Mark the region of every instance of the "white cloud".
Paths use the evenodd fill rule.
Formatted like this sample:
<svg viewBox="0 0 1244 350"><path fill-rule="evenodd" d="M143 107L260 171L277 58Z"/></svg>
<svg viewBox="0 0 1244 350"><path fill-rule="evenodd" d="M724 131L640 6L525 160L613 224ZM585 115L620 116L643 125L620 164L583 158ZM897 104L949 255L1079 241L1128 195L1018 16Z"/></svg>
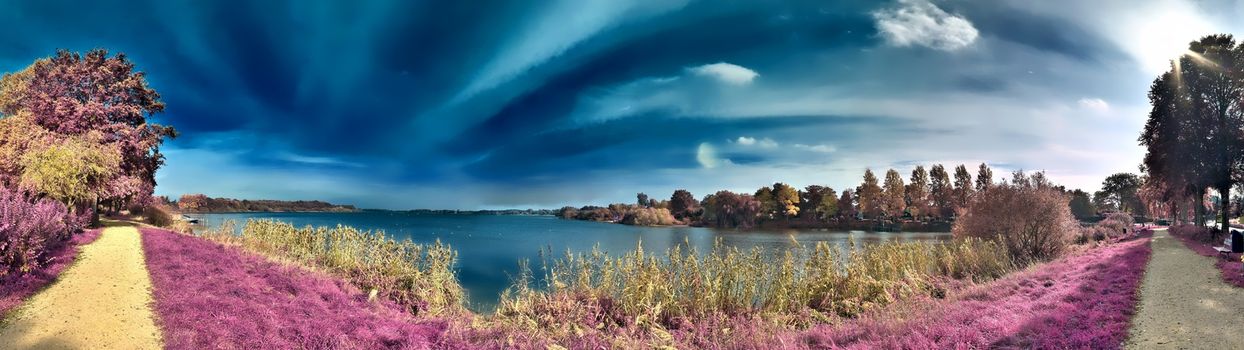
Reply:
<svg viewBox="0 0 1244 350"><path fill-rule="evenodd" d="M746 85L751 83L760 74L750 69L738 65L722 62L709 64L688 68L689 71L697 75L714 78L724 83L735 85Z"/></svg>
<svg viewBox="0 0 1244 350"><path fill-rule="evenodd" d="M825 153L832 153L837 151L836 147L829 145L822 144L814 145L798 144L794 144L793 147L814 152Z"/></svg>
<svg viewBox="0 0 1244 350"><path fill-rule="evenodd" d="M696 158L698 163L704 168L711 169L723 165L728 165L733 163L728 159L722 159L717 156L716 149L709 143L700 143L697 149Z"/></svg>
<svg viewBox="0 0 1244 350"><path fill-rule="evenodd" d="M1105 113L1110 111L1110 105L1105 101L1099 98L1083 98L1078 101L1079 106L1084 109L1098 113Z"/></svg>
<svg viewBox="0 0 1244 350"><path fill-rule="evenodd" d="M733 141L744 146L757 146L763 148L775 148L779 146L777 142L769 138L764 138L760 139L744 136L742 136Z"/></svg>
<svg viewBox="0 0 1244 350"><path fill-rule="evenodd" d="M947 51L957 50L968 46L975 42L980 34L971 22L961 16L948 13L927 0L899 0L899 6L880 10L873 13L878 31L889 45L901 47L916 45Z"/></svg>

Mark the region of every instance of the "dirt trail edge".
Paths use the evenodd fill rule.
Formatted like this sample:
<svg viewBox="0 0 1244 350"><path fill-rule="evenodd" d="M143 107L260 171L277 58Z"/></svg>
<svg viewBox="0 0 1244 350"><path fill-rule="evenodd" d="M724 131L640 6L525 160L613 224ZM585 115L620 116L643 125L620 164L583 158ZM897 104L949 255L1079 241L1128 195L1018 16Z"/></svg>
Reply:
<svg viewBox="0 0 1244 350"><path fill-rule="evenodd" d="M1141 299L1138 311L1134 317L1126 347L1130 349L1244 349L1244 289L1229 285L1220 278L1220 272L1214 265L1214 258L1198 255L1164 230L1155 231L1151 245L1153 253L1142 284Z"/></svg>
<svg viewBox="0 0 1244 350"><path fill-rule="evenodd" d="M161 347L160 332L154 322L151 308L151 284L142 250L140 233L133 226L106 227L98 240L82 247L76 262L60 275L58 281L25 302L0 328L0 348L74 349L79 348L110 349L157 349Z"/></svg>

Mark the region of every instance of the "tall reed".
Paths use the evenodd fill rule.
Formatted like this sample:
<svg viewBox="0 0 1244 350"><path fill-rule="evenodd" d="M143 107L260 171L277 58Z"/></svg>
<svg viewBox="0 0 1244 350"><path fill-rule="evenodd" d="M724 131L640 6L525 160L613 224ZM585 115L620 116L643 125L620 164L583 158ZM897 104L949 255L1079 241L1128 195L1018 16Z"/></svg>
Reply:
<svg viewBox="0 0 1244 350"><path fill-rule="evenodd" d="M346 226L297 228L289 224L273 220L260 220L252 219L247 221L240 235L234 235L234 222L226 221L217 229L203 234L209 239L239 245L253 252L318 267L345 278L363 290L373 290L378 294L407 308L416 315L436 315L464 311L465 292L459 283L453 268L458 253L438 241L430 245L416 244L409 239L399 240L388 236L382 231L362 231Z"/></svg>
<svg viewBox="0 0 1244 350"><path fill-rule="evenodd" d="M1005 247L997 243L971 238L941 244L904 242L890 242L860 247L840 247L823 242L782 251L746 250L717 243L711 251L702 254L695 249L672 248L659 255L646 252L641 244L633 251L612 257L597 249L587 253L567 253L562 257L542 262L542 284L534 285L530 272L520 276L503 296L496 313L497 320L547 334L556 339L570 339L587 327L604 331L641 329L660 330L680 327L687 321L750 315L798 326L827 322L833 316L852 317L870 309L914 295L935 295L939 292L932 280L941 277L982 281L997 278L1014 269Z"/></svg>

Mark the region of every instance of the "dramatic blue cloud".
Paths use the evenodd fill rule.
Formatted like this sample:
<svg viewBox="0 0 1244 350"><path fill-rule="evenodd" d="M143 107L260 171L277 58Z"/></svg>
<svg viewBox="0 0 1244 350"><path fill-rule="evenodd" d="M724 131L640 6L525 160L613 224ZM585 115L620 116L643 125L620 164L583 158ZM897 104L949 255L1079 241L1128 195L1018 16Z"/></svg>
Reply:
<svg viewBox="0 0 1244 350"><path fill-rule="evenodd" d="M0 71L14 71L60 48L80 51L99 46L128 54L147 74L169 107L156 120L177 127L183 136L167 144L168 164L158 175L158 194L202 193L245 198L318 198L382 208L551 207L567 203L629 201L637 191L659 194L686 187L699 196L716 189L748 190L773 181L853 187L865 167L909 169L918 164L991 162L1001 169L1045 170L1061 183L1092 190L1109 173L1134 170L1142 151L1134 142L1146 110L1144 90L1169 56L1198 35L1239 30L1244 7L1236 1L1200 2L1175 0L1138 4L1132 2L912 0L827 2L823 1L378 1L319 1L54 1L4 2L0 7Z"/></svg>

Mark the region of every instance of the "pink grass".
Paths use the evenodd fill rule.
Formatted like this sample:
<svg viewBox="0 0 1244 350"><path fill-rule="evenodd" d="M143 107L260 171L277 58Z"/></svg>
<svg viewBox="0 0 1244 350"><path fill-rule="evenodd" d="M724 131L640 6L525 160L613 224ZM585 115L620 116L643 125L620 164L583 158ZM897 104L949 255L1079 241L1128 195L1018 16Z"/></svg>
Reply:
<svg viewBox="0 0 1244 350"><path fill-rule="evenodd" d="M80 246L91 243L100 236L102 229L89 229L81 233L73 235L70 240L49 254L50 258L48 263L40 268L20 276L14 275L0 278L0 316L3 316L18 306L26 299L54 281L65 269L71 265L80 251Z"/></svg>
<svg viewBox="0 0 1244 350"><path fill-rule="evenodd" d="M1244 264L1240 260L1240 254L1231 254L1228 259L1224 259L1220 258L1218 252L1213 249L1213 244L1202 242L1209 236L1195 237L1199 235L1207 235L1206 230L1197 230L1186 227L1178 227L1170 229L1169 233L1174 237L1181 241L1187 247L1200 255L1215 258L1215 265L1221 272L1221 277L1224 281L1237 287L1244 288Z"/></svg>
<svg viewBox="0 0 1244 350"><path fill-rule="evenodd" d="M1151 253L1147 236L1093 249L1019 272L988 284L972 287L952 295L946 300L919 300L836 326L821 326L808 331L804 341L811 347L934 349L939 348L1022 348L1055 349L1078 348L1109 349L1119 348L1124 340L1139 297L1138 288Z"/></svg>
<svg viewBox="0 0 1244 350"><path fill-rule="evenodd" d="M159 229L142 228L143 245L152 280L158 322L163 330L166 348L173 349L235 348L276 349L415 349L445 346L438 343L447 326L446 322L417 320L392 304L369 302L364 293L344 282L316 272L271 262L264 258L212 242Z"/></svg>

